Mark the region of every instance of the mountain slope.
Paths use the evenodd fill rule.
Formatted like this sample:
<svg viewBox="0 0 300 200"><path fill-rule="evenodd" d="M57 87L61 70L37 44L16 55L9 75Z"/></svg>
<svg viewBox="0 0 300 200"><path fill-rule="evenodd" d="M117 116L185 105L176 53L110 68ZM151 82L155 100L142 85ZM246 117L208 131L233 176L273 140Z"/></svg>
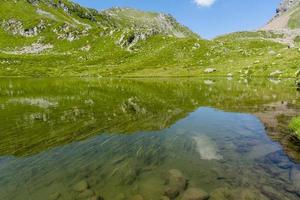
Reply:
<svg viewBox="0 0 300 200"><path fill-rule="evenodd" d="M111 76L170 76L231 75L244 77L255 76L294 76L300 64L298 49L287 49L287 46L276 41L282 35L263 31L255 33L237 33L219 37L211 41L204 40L187 28L178 23L172 16L160 13L146 12L128 8L114 8L102 11L86 8L67 0L2 0L0 8L0 76Z"/></svg>
<svg viewBox="0 0 300 200"><path fill-rule="evenodd" d="M262 30L275 32L275 33L283 35L282 39L276 40L279 42L285 43L289 45L290 47L294 47L295 45L295 41L300 34L300 0L283 0L279 6L276 11L276 14L273 18L266 26L262 28Z"/></svg>
<svg viewBox="0 0 300 200"><path fill-rule="evenodd" d="M276 11L276 15L274 17L263 29L268 30L272 30L291 29L299 29L300 27L300 0L283 0L279 6Z"/></svg>

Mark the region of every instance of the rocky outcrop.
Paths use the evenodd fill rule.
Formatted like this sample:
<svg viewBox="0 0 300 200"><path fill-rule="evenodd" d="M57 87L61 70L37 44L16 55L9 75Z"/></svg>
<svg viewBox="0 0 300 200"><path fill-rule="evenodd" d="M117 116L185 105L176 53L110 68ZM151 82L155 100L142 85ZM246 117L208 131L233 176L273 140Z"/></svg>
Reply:
<svg viewBox="0 0 300 200"><path fill-rule="evenodd" d="M82 30L67 23L66 23L58 28L53 29L53 32L57 35L57 39L63 40L67 40L71 42L75 40L77 40L84 36L87 36L89 32L89 29L86 28Z"/></svg>
<svg viewBox="0 0 300 200"><path fill-rule="evenodd" d="M134 46L140 41L145 40L150 37L155 35L159 33L154 30L148 30L144 32L129 30L125 30L127 31L123 32L119 39L116 43L118 45L122 47L122 48L126 48L127 50L131 51Z"/></svg>
<svg viewBox="0 0 300 200"><path fill-rule="evenodd" d="M274 38L273 41L281 43L286 44L290 47L294 47L295 46L294 42L296 38L296 37L300 35L300 30L298 29L293 29L293 30L289 28L289 22L291 18L291 16L296 12L300 12L296 9L294 9L295 7L300 6L300 0L283 0L279 6L276 10L276 15L261 29L265 31L270 31L276 34L281 35L282 35L282 37Z"/></svg>
<svg viewBox="0 0 300 200"><path fill-rule="evenodd" d="M21 55L24 54L39 54L45 52L45 51L53 48L53 45L51 44L44 44L40 42L38 42L31 44L32 45L22 47L22 48L9 51L0 51L7 54Z"/></svg>
<svg viewBox="0 0 300 200"><path fill-rule="evenodd" d="M278 16L288 11L296 6L300 5L300 0L283 0L280 4L278 8L277 7L276 12L277 16Z"/></svg>
<svg viewBox="0 0 300 200"><path fill-rule="evenodd" d="M24 28L23 24L21 21L14 19L11 19L7 20L3 20L2 23L2 27L4 30L5 31L15 36L31 37L36 36L43 30L46 28L46 25L44 21L42 20L35 26L31 28Z"/></svg>

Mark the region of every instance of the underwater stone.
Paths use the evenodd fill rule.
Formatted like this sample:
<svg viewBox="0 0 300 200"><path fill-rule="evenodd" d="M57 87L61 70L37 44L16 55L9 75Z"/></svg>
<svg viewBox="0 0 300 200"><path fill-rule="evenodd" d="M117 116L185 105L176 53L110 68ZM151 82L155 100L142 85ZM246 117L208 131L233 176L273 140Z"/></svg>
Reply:
<svg viewBox="0 0 300 200"><path fill-rule="evenodd" d="M285 197L276 191L276 190L271 187L267 186L263 186L261 190L263 195L264 195L270 199L275 200L284 200L285 198Z"/></svg>
<svg viewBox="0 0 300 200"><path fill-rule="evenodd" d="M272 163L278 165L276 166L282 169L287 169L292 168L293 165L287 157L283 151L279 150L279 151L274 152L267 155L266 158L268 160L272 162Z"/></svg>
<svg viewBox="0 0 300 200"><path fill-rule="evenodd" d="M87 199L88 200L104 200L104 198L100 196L93 196Z"/></svg>
<svg viewBox="0 0 300 200"><path fill-rule="evenodd" d="M144 200L144 198L140 195L136 195L132 197L131 196L130 200Z"/></svg>
<svg viewBox="0 0 300 200"><path fill-rule="evenodd" d="M290 173L290 178L293 184L297 191L297 195L299 193L300 195L300 168L298 167L293 167Z"/></svg>
<svg viewBox="0 0 300 200"><path fill-rule="evenodd" d="M257 190L252 188L238 188L234 189L228 188L218 188L211 193L209 200L223 200L227 199L234 200L266 200L268 199Z"/></svg>
<svg viewBox="0 0 300 200"><path fill-rule="evenodd" d="M120 194L116 197L116 200L125 200L126 198L126 196L122 193Z"/></svg>
<svg viewBox="0 0 300 200"><path fill-rule="evenodd" d="M61 194L57 192L58 193L51 194L49 198L49 200L56 200L60 198L61 196Z"/></svg>
<svg viewBox="0 0 300 200"><path fill-rule="evenodd" d="M179 196L180 192L181 191L177 189L179 188L173 187L167 187L165 190L164 195L168 197L169 198L173 199Z"/></svg>
<svg viewBox="0 0 300 200"><path fill-rule="evenodd" d="M182 200L205 200L209 199L209 197L208 193L207 193L201 189L197 188L189 188L183 195Z"/></svg>
<svg viewBox="0 0 300 200"><path fill-rule="evenodd" d="M84 199L89 197L93 197L94 196L94 192L92 190L88 189L85 190L78 195L78 196L80 199Z"/></svg>
<svg viewBox="0 0 300 200"><path fill-rule="evenodd" d="M88 183L84 180L82 181L81 181L74 186L73 189L78 192L82 192L87 189L88 189Z"/></svg>
<svg viewBox="0 0 300 200"><path fill-rule="evenodd" d="M165 196L166 196L172 199L177 197L180 193L186 189L187 184L187 180L183 174L182 172L177 169L172 169L168 171L167 186L164 192Z"/></svg>
<svg viewBox="0 0 300 200"><path fill-rule="evenodd" d="M220 188L216 189L211 193L210 200L217 200L228 199L232 199L233 197L231 190L227 188Z"/></svg>

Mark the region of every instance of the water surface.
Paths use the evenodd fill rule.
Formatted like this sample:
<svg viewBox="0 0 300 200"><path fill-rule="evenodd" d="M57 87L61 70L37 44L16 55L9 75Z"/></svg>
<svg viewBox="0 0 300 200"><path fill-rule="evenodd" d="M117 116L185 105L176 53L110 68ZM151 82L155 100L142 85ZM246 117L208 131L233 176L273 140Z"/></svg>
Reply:
<svg viewBox="0 0 300 200"><path fill-rule="evenodd" d="M0 199L19 200L61 199L61 200L90 199L97 196L107 200L135 199L158 200L167 195L166 191L170 184L170 171L175 170L180 173L186 184L173 199L182 199L189 188L200 188L210 195L210 199L254 200L259 199L280 200L300 198L300 172L298 144L286 137L286 122L293 115L298 114L299 94L294 87L294 80L235 79L231 80L223 79L158 79L62 79L0 79ZM81 192L77 191L76 187L83 183L89 184Z"/></svg>

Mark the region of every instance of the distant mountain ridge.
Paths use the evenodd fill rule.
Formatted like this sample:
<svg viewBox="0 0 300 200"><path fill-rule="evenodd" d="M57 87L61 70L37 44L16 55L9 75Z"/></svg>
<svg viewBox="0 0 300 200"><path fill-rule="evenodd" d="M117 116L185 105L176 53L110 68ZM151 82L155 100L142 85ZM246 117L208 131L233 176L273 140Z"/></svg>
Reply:
<svg viewBox="0 0 300 200"><path fill-rule="evenodd" d="M0 15L3 20L2 23L2 27L5 31L14 35L29 36L36 36L45 29L51 29L56 34L58 39L74 40L86 34L94 34L96 33L90 30L96 30L105 34L116 35L121 32L118 43L124 45L125 43L136 42L152 35L161 34L180 38L189 37L198 37L197 35L187 28L178 23L171 15L160 13L150 13L128 8L115 8L102 11L98 11L94 9L85 8L71 1L67 0L2 0L7 9L0 12ZM21 14L22 10L24 7L31 11L30 15L27 13ZM23 29L23 23L32 23L31 27L29 26ZM121 41L125 39L131 40L133 41ZM62 24L59 28L57 24ZM44 27L40 27L42 23Z"/></svg>

